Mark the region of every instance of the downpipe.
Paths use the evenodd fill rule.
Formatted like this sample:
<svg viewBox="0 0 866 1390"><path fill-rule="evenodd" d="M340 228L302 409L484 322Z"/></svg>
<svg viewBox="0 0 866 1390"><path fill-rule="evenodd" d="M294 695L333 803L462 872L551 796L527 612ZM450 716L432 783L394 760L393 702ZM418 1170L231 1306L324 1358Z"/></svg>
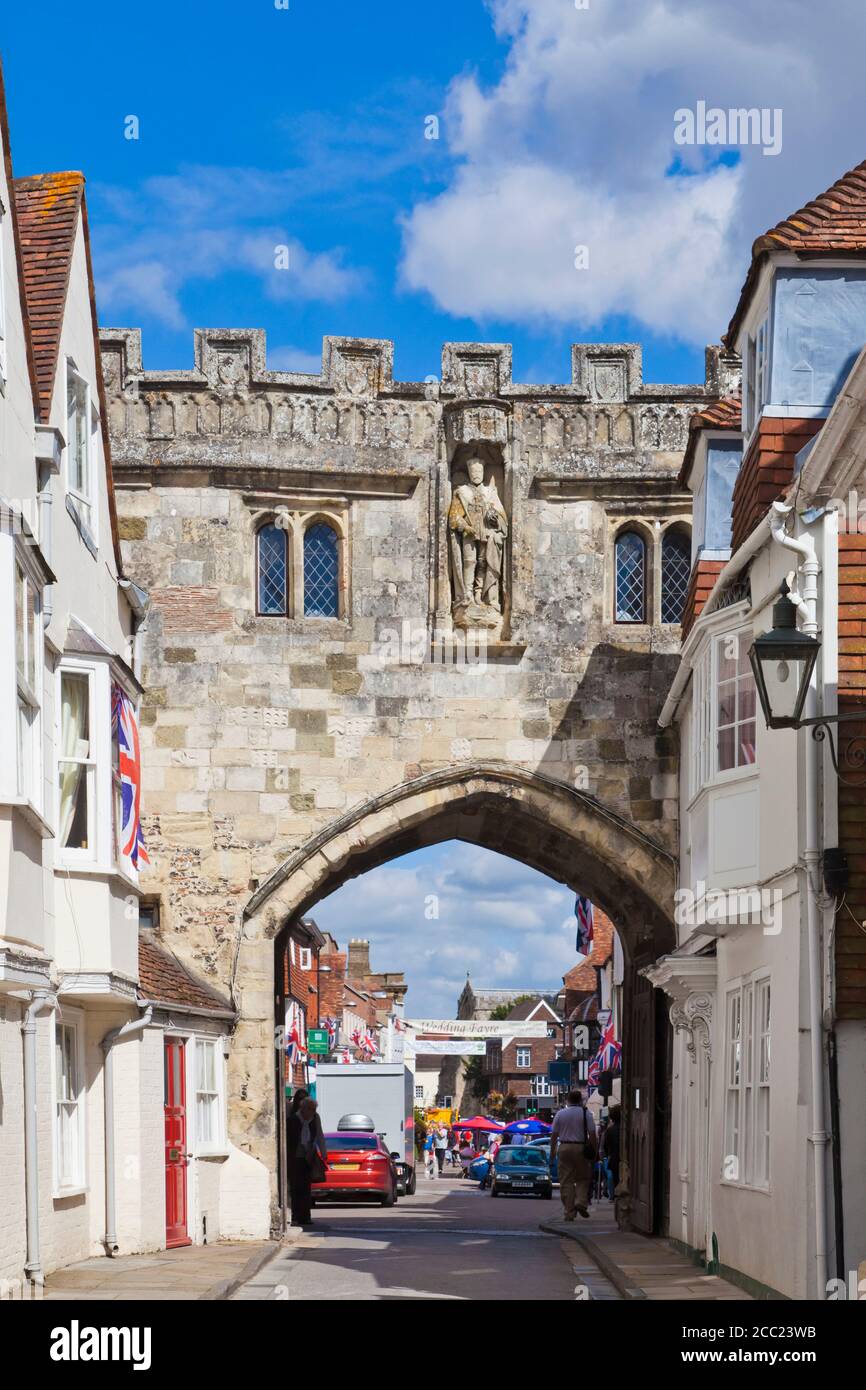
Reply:
<svg viewBox="0 0 866 1390"><path fill-rule="evenodd" d="M26 1232L26 1259L24 1269L26 1278L33 1284L41 1287L44 1281L41 1257L39 1215L39 1186L37 1088L37 1015L45 1009L55 1010L57 1006L57 995L49 990L37 990L33 995L22 1022L23 1048L25 1184Z"/></svg>
<svg viewBox="0 0 866 1390"><path fill-rule="evenodd" d="M141 1033L151 1023L153 1008L152 1003L147 1003L143 1015L109 1031L102 1040L101 1045L104 1055L103 1073L104 1083L104 1139L105 1161L105 1234L102 1242L109 1257L113 1257L118 1251L116 1227L116 1174L114 1084L113 1048L116 1041Z"/></svg>
<svg viewBox="0 0 866 1390"><path fill-rule="evenodd" d="M809 1143L812 1147L815 1213L815 1298L826 1298L827 1282L827 1200L826 1151L830 1137L825 1128L825 1076L823 1050L823 1019L821 933L816 887L821 878L821 843L819 809L819 746L808 734L805 743L805 843L803 855L806 883L809 982L808 987L810 1029L811 1098ZM778 545L801 556L803 631L814 638L818 635L818 576L820 569L813 538L808 534L796 539L785 531L785 522L793 506L776 501L773 505L770 521L771 536ZM808 692L804 718L816 717L818 711L817 685L814 676Z"/></svg>

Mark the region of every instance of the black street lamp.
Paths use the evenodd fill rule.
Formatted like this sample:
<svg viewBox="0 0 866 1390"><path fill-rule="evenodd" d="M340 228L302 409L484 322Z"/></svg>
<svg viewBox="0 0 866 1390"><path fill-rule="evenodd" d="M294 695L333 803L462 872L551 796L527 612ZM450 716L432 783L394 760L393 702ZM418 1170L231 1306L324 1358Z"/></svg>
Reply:
<svg viewBox="0 0 866 1390"><path fill-rule="evenodd" d="M753 641L749 656L763 713L769 729L811 727L816 741L828 741L833 765L840 781L846 781L839 773L837 751L832 733L832 725L851 720L866 724L866 708L802 719L802 712L821 644L820 640L798 630L796 622L797 607L788 596L789 588L785 580L773 609L773 628ZM848 744L845 754L845 765L859 771L866 771L866 734L855 734Z"/></svg>
<svg viewBox="0 0 866 1390"><path fill-rule="evenodd" d="M773 607L773 628L755 640L748 653L767 726L772 729L801 727L800 718L821 643L797 628L797 608L790 598L787 582L783 582L780 596Z"/></svg>

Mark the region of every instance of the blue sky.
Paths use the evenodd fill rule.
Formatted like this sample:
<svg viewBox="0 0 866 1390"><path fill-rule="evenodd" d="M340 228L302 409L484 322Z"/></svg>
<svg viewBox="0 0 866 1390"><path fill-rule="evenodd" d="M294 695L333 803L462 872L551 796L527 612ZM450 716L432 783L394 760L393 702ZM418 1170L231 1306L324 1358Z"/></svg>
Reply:
<svg viewBox="0 0 866 1390"><path fill-rule="evenodd" d="M146 366L189 366L193 325L264 326L273 365L314 368L325 332L394 338L397 375L410 380L438 373L442 341L479 337L514 342L516 379L563 380L571 340L641 340L648 380L700 380L704 346L727 325L753 237L866 154L855 110L864 102L856 59L863 49L864 16L839 0L816 7L803 0L615 0L593 0L582 12L569 0L443 0L429 7L398 0L290 0L286 10L268 0L192 5L153 0L143 12L93 0L71 31L69 7L52 0L4 15L3 49L17 173L79 167L87 174L101 321L143 327ZM759 150L675 149L673 111L698 100L783 108L786 135L781 155L767 159ZM846 44L827 43L834 16L846 24ZM274 246L289 246L289 270L273 269ZM589 246L589 269L574 269L574 247ZM124 139L124 119L138 116L140 139ZM426 117L439 118L439 139L425 139Z"/></svg>
<svg viewBox="0 0 866 1390"><path fill-rule="evenodd" d="M468 973L476 987L504 987L553 992L561 987L563 974L580 959L575 951L574 895L568 889L528 867L499 854L461 842L451 841L413 852L352 880L315 906L310 914L320 927L331 932L344 948L351 937L369 938L373 970L405 970L408 982L407 1016L452 1018Z"/></svg>

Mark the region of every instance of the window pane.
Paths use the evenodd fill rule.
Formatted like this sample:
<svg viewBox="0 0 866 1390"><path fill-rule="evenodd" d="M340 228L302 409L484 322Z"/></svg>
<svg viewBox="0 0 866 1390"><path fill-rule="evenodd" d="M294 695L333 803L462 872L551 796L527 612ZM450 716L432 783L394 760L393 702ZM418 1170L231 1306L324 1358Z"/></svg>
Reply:
<svg viewBox="0 0 866 1390"><path fill-rule="evenodd" d="M216 1137L215 1130L215 1108L216 1102L214 1097L200 1096L197 1099L197 1139L200 1144L210 1144L214 1142Z"/></svg>
<svg viewBox="0 0 866 1390"><path fill-rule="evenodd" d="M689 538L681 532L667 533L663 541L662 554L662 584L661 619L663 623L679 623L682 619L686 596L689 585L691 565L691 544Z"/></svg>
<svg viewBox="0 0 866 1390"><path fill-rule="evenodd" d="M88 848L88 775L84 762L89 756L89 679L85 674L65 673L61 677L61 740L59 770L60 814L60 842L63 847Z"/></svg>
<svg viewBox="0 0 866 1390"><path fill-rule="evenodd" d="M306 616L338 617L339 613L338 584L338 558L337 535L333 528L325 523L315 523L306 532L304 538L304 610Z"/></svg>
<svg viewBox="0 0 866 1390"><path fill-rule="evenodd" d="M213 1043L198 1043L196 1048L197 1056L197 1087L198 1091L216 1092L215 1053L215 1047Z"/></svg>
<svg viewBox="0 0 866 1390"><path fill-rule="evenodd" d="M26 587L26 609L27 617L26 621L27 651L27 679L32 691L36 692L36 661L39 608L37 592L34 585L28 579Z"/></svg>
<svg viewBox="0 0 866 1390"><path fill-rule="evenodd" d="M752 721L743 724L739 730L739 766L754 764L756 759L756 723Z"/></svg>
<svg viewBox="0 0 866 1390"><path fill-rule="evenodd" d="M285 615L287 611L287 538L285 530L274 525L268 525L261 528L257 534L258 556L258 612L263 615Z"/></svg>
<svg viewBox="0 0 866 1390"><path fill-rule="evenodd" d="M717 721L720 726L734 723L735 718L736 698L736 687L734 682L727 682L720 686L718 693L718 700Z"/></svg>
<svg viewBox="0 0 866 1390"><path fill-rule="evenodd" d="M724 771L729 770L735 766L735 729L731 727L718 732L718 771Z"/></svg>
<svg viewBox="0 0 866 1390"><path fill-rule="evenodd" d="M616 622L643 622L645 606L645 550L643 540L635 532L625 532L617 539L615 552Z"/></svg>
<svg viewBox="0 0 866 1390"><path fill-rule="evenodd" d="M22 570L16 566L15 602L16 614L16 663L17 673L21 680L25 678L26 661L25 594L25 579Z"/></svg>

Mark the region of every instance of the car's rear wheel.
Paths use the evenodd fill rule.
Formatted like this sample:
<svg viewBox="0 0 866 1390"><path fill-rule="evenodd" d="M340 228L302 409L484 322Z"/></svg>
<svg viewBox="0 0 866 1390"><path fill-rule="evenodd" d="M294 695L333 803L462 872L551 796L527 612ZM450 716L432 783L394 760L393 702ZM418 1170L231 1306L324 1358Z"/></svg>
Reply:
<svg viewBox="0 0 866 1390"><path fill-rule="evenodd" d="M388 1208L393 1207L396 1203L397 1198L396 1189L392 1186L388 1194L382 1198L381 1203L382 1206Z"/></svg>
<svg viewBox="0 0 866 1390"><path fill-rule="evenodd" d="M407 1195L414 1195L416 1191L417 1179L415 1170L413 1167L407 1190Z"/></svg>

